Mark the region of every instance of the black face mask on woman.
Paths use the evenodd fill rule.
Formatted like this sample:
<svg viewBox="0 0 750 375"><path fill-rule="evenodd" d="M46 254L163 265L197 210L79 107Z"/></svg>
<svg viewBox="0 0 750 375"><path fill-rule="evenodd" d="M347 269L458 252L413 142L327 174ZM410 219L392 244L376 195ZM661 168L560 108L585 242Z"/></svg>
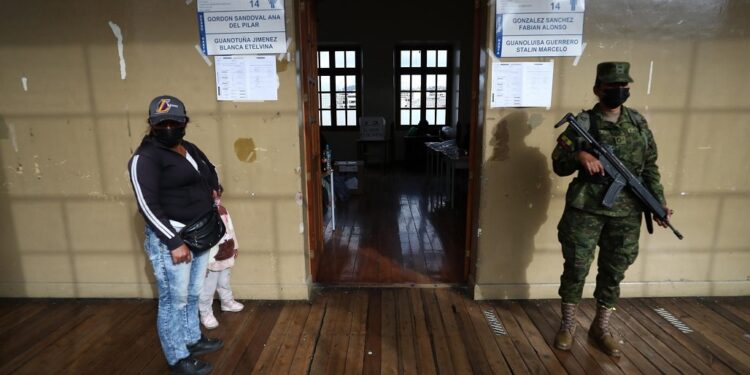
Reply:
<svg viewBox="0 0 750 375"><path fill-rule="evenodd" d="M625 102L629 98L630 94L628 87L614 87L614 88L603 89L603 94L601 98L602 103L609 108L613 109L617 108Z"/></svg>
<svg viewBox="0 0 750 375"><path fill-rule="evenodd" d="M161 144L166 147L172 148L180 143L185 134L185 126L180 126L178 127L170 127L158 128L156 127L152 128L152 133L156 140Z"/></svg>

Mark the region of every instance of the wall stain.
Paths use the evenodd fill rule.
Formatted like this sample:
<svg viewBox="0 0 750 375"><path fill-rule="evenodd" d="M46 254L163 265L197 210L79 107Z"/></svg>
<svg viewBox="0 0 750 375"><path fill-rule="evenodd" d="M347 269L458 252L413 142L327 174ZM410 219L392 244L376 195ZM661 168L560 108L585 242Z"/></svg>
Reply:
<svg viewBox="0 0 750 375"><path fill-rule="evenodd" d="M256 147L253 138L238 138L234 143L234 149L238 160L249 163L255 162L257 158Z"/></svg>
<svg viewBox="0 0 750 375"><path fill-rule="evenodd" d="M275 121L273 120L279 119L281 118L281 114L278 110L274 115L268 118L263 118L263 122L266 123L270 121Z"/></svg>

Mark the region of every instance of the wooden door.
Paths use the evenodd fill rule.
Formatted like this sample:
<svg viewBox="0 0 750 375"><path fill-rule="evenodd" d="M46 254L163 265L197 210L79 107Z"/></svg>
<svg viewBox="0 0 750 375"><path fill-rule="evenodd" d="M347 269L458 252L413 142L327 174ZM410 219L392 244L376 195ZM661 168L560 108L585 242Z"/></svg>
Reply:
<svg viewBox="0 0 750 375"><path fill-rule="evenodd" d="M315 0L298 0L297 5L297 27L300 57L300 71L301 81L305 171L306 205L308 227L307 230L311 268L312 280L317 281L318 261L323 248L321 166L321 159L318 106L317 45L317 23L315 10L316 6Z"/></svg>

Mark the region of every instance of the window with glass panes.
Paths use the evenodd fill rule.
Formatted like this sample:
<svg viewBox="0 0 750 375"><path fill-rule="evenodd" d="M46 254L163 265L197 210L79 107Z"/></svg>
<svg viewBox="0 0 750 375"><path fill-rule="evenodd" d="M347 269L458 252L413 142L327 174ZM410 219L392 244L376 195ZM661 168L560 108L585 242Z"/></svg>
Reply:
<svg viewBox="0 0 750 375"><path fill-rule="evenodd" d="M359 91L360 73L360 53L358 49L352 48L319 48L318 59L319 118L321 126L328 127L356 127L360 112L360 95Z"/></svg>
<svg viewBox="0 0 750 375"><path fill-rule="evenodd" d="M430 125L444 126L449 124L449 118L448 103L450 103L448 77L450 73L448 48L402 48L397 51L397 71L399 86L399 123L406 126L418 124L424 118Z"/></svg>

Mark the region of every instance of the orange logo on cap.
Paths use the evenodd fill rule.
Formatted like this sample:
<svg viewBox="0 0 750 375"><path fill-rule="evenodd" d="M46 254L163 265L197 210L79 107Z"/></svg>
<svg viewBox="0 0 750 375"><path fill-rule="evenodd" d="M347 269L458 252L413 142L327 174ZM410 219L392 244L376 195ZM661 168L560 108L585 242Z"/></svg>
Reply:
<svg viewBox="0 0 750 375"><path fill-rule="evenodd" d="M169 112L169 111L171 107L170 103L171 99L165 98L163 99L161 99L161 100L157 107L156 112L157 113L164 113Z"/></svg>

